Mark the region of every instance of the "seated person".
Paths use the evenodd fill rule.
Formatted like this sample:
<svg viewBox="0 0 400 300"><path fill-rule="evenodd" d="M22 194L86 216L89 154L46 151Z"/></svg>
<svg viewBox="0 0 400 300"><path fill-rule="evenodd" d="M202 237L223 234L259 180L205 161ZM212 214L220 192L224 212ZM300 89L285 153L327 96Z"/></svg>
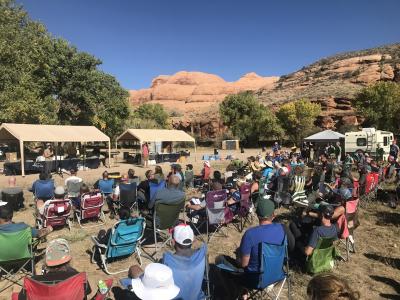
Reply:
<svg viewBox="0 0 400 300"><path fill-rule="evenodd" d="M259 225L246 230L241 240L240 247L237 252L236 260L226 256L218 256L216 259L216 264L218 268L225 270L221 275L225 275L223 282L227 284L226 291L231 291L232 287L237 286L241 286L254 285L254 278L251 273L260 271L260 267L259 244L264 242L266 243L279 244L283 242L286 230L283 224L273 223L275 216L275 204L270 200L264 199L258 203L256 211L259 221ZM230 275L231 272L236 273L234 277ZM291 247L290 239L288 239L289 247ZM233 300L233 297L228 298Z"/></svg>
<svg viewBox="0 0 400 300"><path fill-rule="evenodd" d="M253 181L251 185L250 192L251 194L255 193L259 191L260 179L261 181L262 173L258 171L253 173Z"/></svg>
<svg viewBox="0 0 400 300"><path fill-rule="evenodd" d="M179 178L180 182L179 189L182 190L183 190L184 186L184 175L182 171L182 168L180 164L172 164L171 167L171 172L169 173L167 178L168 178L173 175L177 176Z"/></svg>
<svg viewBox="0 0 400 300"><path fill-rule="evenodd" d="M210 179L211 173L211 165L209 161L205 161L203 165L203 168L201 172L201 179L204 181L202 182L206 182Z"/></svg>
<svg viewBox="0 0 400 300"><path fill-rule="evenodd" d="M44 209L46 205L47 204L52 200L64 200L65 198L65 191L63 186L58 186L54 191L54 198L52 199L47 200L42 204L41 202L37 201L36 208L40 215L41 215L44 213Z"/></svg>
<svg viewBox="0 0 400 300"><path fill-rule="evenodd" d="M175 284L174 282L172 270L167 266L159 263L149 263L146 267L144 271L137 265L131 266L128 272L128 278L121 280L121 284L130 291L122 298L135 300L142 299L153 299L172 300L177 296L180 290Z"/></svg>
<svg viewBox="0 0 400 300"><path fill-rule="evenodd" d="M265 163L266 167L263 171L262 174L262 178L263 176L266 180L264 181L267 181L271 179L273 170L273 166L272 161L268 160Z"/></svg>
<svg viewBox="0 0 400 300"><path fill-rule="evenodd" d="M90 192L90 190L89 186L84 183L83 182L80 188L79 197L75 198L76 199L70 198L74 208L79 209L81 204L81 199L83 195Z"/></svg>
<svg viewBox="0 0 400 300"><path fill-rule="evenodd" d="M71 169L70 172L71 176L66 179L65 182L65 187L67 191L67 195L73 204L78 207L80 204L80 195L81 197L80 189L83 183L83 179L77 176L77 172L75 169Z"/></svg>
<svg viewBox="0 0 400 300"><path fill-rule="evenodd" d="M109 179L108 171L104 171L102 175L102 179L98 181L98 187L100 191L104 196L108 206L110 213L110 217L112 220L115 216L115 212L113 202L113 195L114 179Z"/></svg>
<svg viewBox="0 0 400 300"><path fill-rule="evenodd" d="M54 196L54 191L55 187L54 182L46 173L41 173L39 176L39 180L36 180L33 184L31 190L34 195L36 202L36 207L43 206L45 201L48 200L52 199Z"/></svg>
<svg viewBox="0 0 400 300"><path fill-rule="evenodd" d="M1 206L0 209L0 232L8 233L21 231L29 227L30 226L22 222L16 223L15 224L12 220L13 216L13 210L5 206ZM53 228L50 226L45 227L47 228L43 228L39 230L35 228L31 227L32 237L35 238L40 238L52 232Z"/></svg>
<svg viewBox="0 0 400 300"><path fill-rule="evenodd" d="M193 166L192 164L188 164L187 166L186 164L186 170L184 175L185 181L185 186L193 188L194 186L194 177Z"/></svg>
<svg viewBox="0 0 400 300"><path fill-rule="evenodd" d="M165 180L165 176L163 172L162 167L157 165L158 166L155 166L154 174L154 178L158 180L159 182Z"/></svg>
<svg viewBox="0 0 400 300"><path fill-rule="evenodd" d="M45 283L50 282L61 282L75 275L80 273L75 269L70 266L71 257L70 248L67 241L64 239L57 239L51 241L48 245L46 249L45 262L45 267L42 275L37 275L31 276L34 280ZM85 292L86 296L90 295L91 289L89 282L85 283ZM19 295L18 300L23 300L27 299L25 292L22 290Z"/></svg>
<svg viewBox="0 0 400 300"><path fill-rule="evenodd" d="M360 294L352 289L349 284L346 280L334 274L330 273L323 273L315 276L311 279L307 287L307 293L308 299L317 300L352 300L356 300L360 299Z"/></svg>
<svg viewBox="0 0 400 300"><path fill-rule="evenodd" d="M142 180L138 186L138 200L142 207L147 207L148 202L149 204L150 196L150 187L149 182L154 180L154 173L152 170L148 170L145 172L145 176L146 178L143 182Z"/></svg>
<svg viewBox="0 0 400 300"><path fill-rule="evenodd" d="M180 184L180 180L178 176L174 175L173 175L169 177L167 187L157 191L155 195L154 199L150 199L148 206L149 209L153 209L155 205L156 202L171 204L186 200L185 199L185 193L181 190L179 188Z"/></svg>
<svg viewBox="0 0 400 300"><path fill-rule="evenodd" d="M298 204L307 206L308 204L307 196L305 192L305 188L306 180L305 176L303 175L304 171L303 167L299 165L298 165L294 167L294 176L292 180L290 188L292 195L292 200L294 203L298 203Z"/></svg>
<svg viewBox="0 0 400 300"><path fill-rule="evenodd" d="M216 189L213 190L216 190L223 189L225 184L224 179L223 181L221 172L216 170L216 171L213 172L213 177L211 181L211 184L214 184Z"/></svg>
<svg viewBox="0 0 400 300"><path fill-rule="evenodd" d="M120 193L120 185L123 184L130 184L129 180L128 175L125 174L121 176L121 178L120 182L115 188L113 194L114 201L118 201Z"/></svg>
<svg viewBox="0 0 400 300"><path fill-rule="evenodd" d="M136 182L138 185L140 180L139 177L135 175L135 170L133 169L129 169L128 172L128 179L130 183Z"/></svg>
<svg viewBox="0 0 400 300"><path fill-rule="evenodd" d="M321 210L321 225L314 228L310 238L307 245L304 249L305 256L311 256L313 252L317 245L319 238L337 238L339 233L337 226L331 222L332 218L334 214L334 208L330 205L324 205Z"/></svg>
<svg viewBox="0 0 400 300"><path fill-rule="evenodd" d="M190 226L191 225L181 224L174 227L173 232L173 238L172 242L175 250L175 255L169 252L164 254L162 261L165 265L169 266L172 270L175 283L180 289L180 292L177 297L178 299L193 300L204 299L205 296L202 290L202 285L205 271L206 247L204 243L201 248L196 250L192 249L192 245L194 240L194 233Z"/></svg>

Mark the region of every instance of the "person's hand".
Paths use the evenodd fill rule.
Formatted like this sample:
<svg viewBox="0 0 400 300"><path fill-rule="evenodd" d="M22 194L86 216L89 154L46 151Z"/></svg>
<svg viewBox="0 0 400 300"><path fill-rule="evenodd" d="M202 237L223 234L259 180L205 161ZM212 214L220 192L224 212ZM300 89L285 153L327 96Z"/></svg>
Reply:
<svg viewBox="0 0 400 300"><path fill-rule="evenodd" d="M128 276L133 279L138 278L143 274L143 270L138 265L134 265L130 267L128 272Z"/></svg>

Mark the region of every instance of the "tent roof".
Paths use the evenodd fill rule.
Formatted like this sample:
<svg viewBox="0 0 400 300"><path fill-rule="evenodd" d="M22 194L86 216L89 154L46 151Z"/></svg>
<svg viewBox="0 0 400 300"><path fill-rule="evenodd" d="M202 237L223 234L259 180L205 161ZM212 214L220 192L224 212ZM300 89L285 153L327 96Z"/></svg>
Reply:
<svg viewBox="0 0 400 300"><path fill-rule="evenodd" d="M104 141L109 142L110 138L94 126L82 126L60 125L49 125L25 124L3 123L0 128L0 140L14 140L27 141L50 142L83 142Z"/></svg>
<svg viewBox="0 0 400 300"><path fill-rule="evenodd" d="M117 140L138 140L141 142L160 142L164 141L179 142L195 142L194 138L185 132L181 130L175 130L153 129L128 129L118 137Z"/></svg>
<svg viewBox="0 0 400 300"><path fill-rule="evenodd" d="M341 138L342 138L346 137L342 134L331 130L324 130L326 131L319 132L308 137L303 140L306 141L310 141L308 142L317 141L323 141L321 142L327 141L325 142L332 141L337 141Z"/></svg>

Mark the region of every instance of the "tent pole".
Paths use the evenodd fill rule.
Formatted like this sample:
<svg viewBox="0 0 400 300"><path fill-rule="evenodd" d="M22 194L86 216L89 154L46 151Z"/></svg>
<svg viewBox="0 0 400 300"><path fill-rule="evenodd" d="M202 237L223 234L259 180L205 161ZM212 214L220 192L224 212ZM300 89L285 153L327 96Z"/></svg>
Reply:
<svg viewBox="0 0 400 300"><path fill-rule="evenodd" d="M108 168L111 168L111 140L109 140L108 143L108 153L109 163Z"/></svg>
<svg viewBox="0 0 400 300"><path fill-rule="evenodd" d="M24 141L20 140L20 151L21 167L21 173L22 177L25 177L24 159L24 151L23 142Z"/></svg>

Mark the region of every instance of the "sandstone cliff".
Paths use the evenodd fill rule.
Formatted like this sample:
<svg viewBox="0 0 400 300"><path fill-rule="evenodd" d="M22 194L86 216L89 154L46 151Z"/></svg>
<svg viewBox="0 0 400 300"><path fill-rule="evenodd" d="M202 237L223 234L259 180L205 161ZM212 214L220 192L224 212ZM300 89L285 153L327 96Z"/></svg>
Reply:
<svg viewBox="0 0 400 300"><path fill-rule="evenodd" d="M363 120L362 116L358 116L352 106L352 101L359 90L369 84L383 80L388 80L400 82L400 43L386 46L359 51L355 51L341 54L322 59L291 74L279 77L262 77L254 73L249 73L234 82L228 82L216 75L199 72L179 72L171 76L165 75L158 76L153 80L150 88L136 91L130 91L132 105L136 106L142 103L162 103L171 114L174 127L194 133L203 138L215 138L226 132L226 127L222 124L218 115L218 105L226 95L238 93L242 91L253 91L258 98L267 106L274 110L284 103L302 98L307 98L314 102L320 103L322 107L322 112L317 121L317 125L322 128L337 129L343 125L360 125Z"/></svg>

